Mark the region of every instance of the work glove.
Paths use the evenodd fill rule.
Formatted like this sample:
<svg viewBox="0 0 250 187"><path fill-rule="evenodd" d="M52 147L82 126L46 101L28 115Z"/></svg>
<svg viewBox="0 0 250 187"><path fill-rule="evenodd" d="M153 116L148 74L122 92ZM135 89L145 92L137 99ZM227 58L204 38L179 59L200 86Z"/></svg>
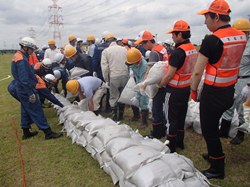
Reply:
<svg viewBox="0 0 250 187"><path fill-rule="evenodd" d="M250 86L246 85L242 90L241 94L242 94L243 97L248 97L250 94Z"/></svg>
<svg viewBox="0 0 250 187"><path fill-rule="evenodd" d="M93 77L97 77L97 72L93 72Z"/></svg>
<svg viewBox="0 0 250 187"><path fill-rule="evenodd" d="M29 102L31 103L35 103L36 101L36 96L37 95L33 94L29 96Z"/></svg>
<svg viewBox="0 0 250 187"><path fill-rule="evenodd" d="M136 97L132 97L134 98L130 99L131 103L136 106L140 103L139 102L137 98Z"/></svg>
<svg viewBox="0 0 250 187"><path fill-rule="evenodd" d="M63 89L60 93L60 96L61 94L64 98L65 96L65 91Z"/></svg>
<svg viewBox="0 0 250 187"><path fill-rule="evenodd" d="M191 90L191 99L195 101L196 103L197 101L197 95L198 95L197 91Z"/></svg>
<svg viewBox="0 0 250 187"><path fill-rule="evenodd" d="M110 82L105 82L105 87L109 89L110 88L109 83Z"/></svg>

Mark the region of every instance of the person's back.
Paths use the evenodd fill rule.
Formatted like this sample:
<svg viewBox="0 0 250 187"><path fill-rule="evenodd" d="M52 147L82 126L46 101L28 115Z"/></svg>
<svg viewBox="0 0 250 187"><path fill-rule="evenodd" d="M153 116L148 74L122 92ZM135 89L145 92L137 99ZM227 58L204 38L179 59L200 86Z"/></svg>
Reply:
<svg viewBox="0 0 250 187"><path fill-rule="evenodd" d="M91 57L90 57L86 54L81 53L77 53L77 57L75 61L75 67L78 67L83 68L89 71L90 72L85 75L86 76L91 76L93 73L92 66Z"/></svg>

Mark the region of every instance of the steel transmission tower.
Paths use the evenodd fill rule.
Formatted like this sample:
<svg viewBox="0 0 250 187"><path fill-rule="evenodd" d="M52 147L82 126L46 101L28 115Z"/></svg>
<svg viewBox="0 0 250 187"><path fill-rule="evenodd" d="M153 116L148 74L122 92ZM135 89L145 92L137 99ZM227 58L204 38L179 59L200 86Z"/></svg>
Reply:
<svg viewBox="0 0 250 187"><path fill-rule="evenodd" d="M28 29L29 35L30 37L34 39L36 38L36 32L33 27L31 27Z"/></svg>
<svg viewBox="0 0 250 187"><path fill-rule="evenodd" d="M54 5L49 6L49 10L51 14L49 19L49 23L50 27L53 26L53 39L58 40L56 39L61 40L61 37L60 26L63 26L63 18L61 14L59 13L62 11L62 7L58 6L57 4L58 0L52 0L53 4Z"/></svg>

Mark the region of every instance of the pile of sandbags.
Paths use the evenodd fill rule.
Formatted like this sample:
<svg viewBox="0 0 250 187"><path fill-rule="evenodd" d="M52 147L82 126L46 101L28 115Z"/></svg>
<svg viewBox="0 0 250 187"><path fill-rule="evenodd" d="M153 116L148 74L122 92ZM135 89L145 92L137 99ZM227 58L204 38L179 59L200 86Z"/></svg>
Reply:
<svg viewBox="0 0 250 187"><path fill-rule="evenodd" d="M75 143L84 147L99 164L104 171L111 176L114 185L118 183L123 187L127 187L168 186L190 186L194 187L209 186L206 181L205 177L194 167L192 161L183 156L176 154L170 154L169 148L160 141L156 139L143 138L140 134L134 131L127 124L120 124L108 118L97 116L92 112L88 111L81 111L79 107L74 105L68 105L62 109L57 108L57 112L67 134L72 139L72 143ZM55 96L62 102L64 101L59 94Z"/></svg>

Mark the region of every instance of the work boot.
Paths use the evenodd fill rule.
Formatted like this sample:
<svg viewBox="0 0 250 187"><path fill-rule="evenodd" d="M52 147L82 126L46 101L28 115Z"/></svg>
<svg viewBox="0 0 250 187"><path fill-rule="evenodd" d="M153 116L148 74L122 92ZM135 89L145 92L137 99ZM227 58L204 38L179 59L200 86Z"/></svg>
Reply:
<svg viewBox="0 0 250 187"><path fill-rule="evenodd" d="M142 129L147 127L148 125L148 120L147 122L148 118L148 110L142 110L141 113L141 117L142 123L136 127L139 129Z"/></svg>
<svg viewBox="0 0 250 187"><path fill-rule="evenodd" d="M125 108L125 104L119 103L118 104L118 110L119 108L118 115L118 121L119 121L123 120L123 116Z"/></svg>
<svg viewBox="0 0 250 187"><path fill-rule="evenodd" d="M217 178L218 179L224 179L225 175L225 162L224 164L225 157L220 158L216 159L212 159L210 156L210 168L206 170L202 171L203 175L204 175L209 179Z"/></svg>
<svg viewBox="0 0 250 187"><path fill-rule="evenodd" d="M244 141L244 132L238 131L236 136L230 141L230 143L235 145L240 144Z"/></svg>
<svg viewBox="0 0 250 187"><path fill-rule="evenodd" d="M52 131L50 127L48 128L43 130L45 134L45 138L46 140L51 139L55 139L63 136L63 134L61 133L56 133Z"/></svg>
<svg viewBox="0 0 250 187"><path fill-rule="evenodd" d="M177 133L177 142L176 146L183 150L184 148L184 129L182 130L178 130Z"/></svg>
<svg viewBox="0 0 250 187"><path fill-rule="evenodd" d="M222 118L221 125L220 123L221 127L220 125L219 136L222 138L228 138L229 136L229 132L231 124L231 121L226 120Z"/></svg>
<svg viewBox="0 0 250 187"><path fill-rule="evenodd" d="M177 152L176 151L177 137L177 135L168 135L167 138L169 141L168 147L169 147L171 153Z"/></svg>
<svg viewBox="0 0 250 187"><path fill-rule="evenodd" d="M140 111L138 107L132 106L131 107L133 111L133 117L129 120L133 122L135 121L137 121L141 118L140 114Z"/></svg>
<svg viewBox="0 0 250 187"><path fill-rule="evenodd" d="M211 158L210 160L208 153L203 153L202 155L203 159L209 162L211 162Z"/></svg>
<svg viewBox="0 0 250 187"><path fill-rule="evenodd" d="M22 128L23 130L23 134L22 138L23 140L26 139L30 138L37 135L39 133L36 131L31 132L29 129L30 128Z"/></svg>
<svg viewBox="0 0 250 187"><path fill-rule="evenodd" d="M118 121L117 108L118 107L112 107L111 110L111 117L114 121Z"/></svg>
<svg viewBox="0 0 250 187"><path fill-rule="evenodd" d="M165 135L166 127L161 123L158 124L154 123L152 125L153 131L152 129L150 136L149 134L149 138L153 138L151 139L155 138L159 139L163 137L165 137Z"/></svg>

